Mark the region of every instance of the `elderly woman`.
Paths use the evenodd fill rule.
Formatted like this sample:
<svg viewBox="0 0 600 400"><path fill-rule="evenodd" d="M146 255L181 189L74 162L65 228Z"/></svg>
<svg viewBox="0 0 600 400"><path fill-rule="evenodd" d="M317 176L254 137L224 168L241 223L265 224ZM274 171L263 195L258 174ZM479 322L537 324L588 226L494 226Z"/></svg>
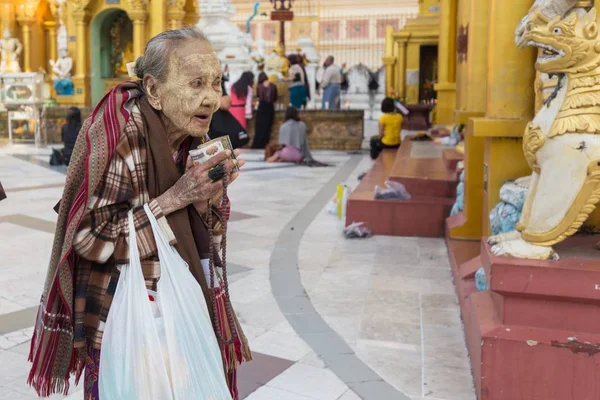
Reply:
<svg viewBox="0 0 600 400"><path fill-rule="evenodd" d="M219 108L221 93L221 71L218 58L204 35L194 27L162 32L147 43L144 56L136 60L135 71L139 81L122 83L106 95L83 125L72 156L63 197L61 201L54 245L31 348L30 359L33 364L28 381L42 396L68 391L70 374L80 375L85 367L85 399L98 399L98 374L103 332L119 276L120 266L128 264L128 212L132 209L142 266L148 289L155 290L160 274L156 244L143 206L147 203L163 230L188 264L193 275L202 288L222 353L226 376L233 398L237 399L236 370L243 358L250 359L250 352L228 297L226 271L209 239L218 237L221 223L228 213L228 199L222 199L224 180L230 185L239 174L232 173L235 163L242 167L243 161L232 159L230 151L222 152L203 165L193 165L188 156L188 151L204 141L214 112ZM206 279L210 257L223 268L223 287L209 287ZM215 224L208 227L209 212Z"/></svg>

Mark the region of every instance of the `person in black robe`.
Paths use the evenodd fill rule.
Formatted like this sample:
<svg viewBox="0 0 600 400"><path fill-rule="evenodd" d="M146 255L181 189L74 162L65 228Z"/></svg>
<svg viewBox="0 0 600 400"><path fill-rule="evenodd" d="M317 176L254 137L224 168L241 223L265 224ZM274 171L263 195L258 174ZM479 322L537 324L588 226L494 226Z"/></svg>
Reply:
<svg viewBox="0 0 600 400"><path fill-rule="evenodd" d="M252 149L264 149L269 143L271 136L272 127L275 115L275 103L278 97L278 94L276 85L268 80L268 76L263 72L261 72L258 78L257 92L258 92L259 103L256 116L255 129L255 135L252 144Z"/></svg>
<svg viewBox="0 0 600 400"><path fill-rule="evenodd" d="M70 107L67 112L66 123L62 128L61 133L62 140L64 144L63 154L64 158L64 164L69 165L70 158L82 124L81 121L81 112L79 108L75 107Z"/></svg>

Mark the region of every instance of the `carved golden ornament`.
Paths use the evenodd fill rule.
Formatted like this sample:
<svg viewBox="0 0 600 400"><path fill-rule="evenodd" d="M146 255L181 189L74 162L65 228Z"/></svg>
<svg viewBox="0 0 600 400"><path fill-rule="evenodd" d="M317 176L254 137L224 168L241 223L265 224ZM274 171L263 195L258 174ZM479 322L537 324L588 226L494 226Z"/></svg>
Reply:
<svg viewBox="0 0 600 400"><path fill-rule="evenodd" d="M185 17L186 13L184 10L180 9L169 9L167 13L167 18L169 21L173 21L182 22Z"/></svg>
<svg viewBox="0 0 600 400"><path fill-rule="evenodd" d="M574 12L561 20L557 18L546 24L539 25L534 17L528 26L524 36L526 41L541 49L536 67L538 71L550 74L564 74L567 94L565 100L562 105L550 131L549 138L565 134L600 134L600 48L598 44L598 25L596 21L596 12L594 8L581 18Z"/></svg>
<svg viewBox="0 0 600 400"><path fill-rule="evenodd" d="M169 9L179 10L183 10L185 6L186 1L184 0L169 0L168 3Z"/></svg>
<svg viewBox="0 0 600 400"><path fill-rule="evenodd" d="M27 23L34 22L39 3L39 0L28 0L17 7L17 20L21 23Z"/></svg>
<svg viewBox="0 0 600 400"><path fill-rule="evenodd" d="M147 6L148 5L146 0L129 0L127 1L128 7L132 10L146 10Z"/></svg>
<svg viewBox="0 0 600 400"><path fill-rule="evenodd" d="M90 0L71 0L67 2L66 1L67 6L71 12L76 12L84 10L89 6Z"/></svg>
<svg viewBox="0 0 600 400"><path fill-rule="evenodd" d="M536 154L540 148L541 149L544 144L545 140L542 132L540 127L534 127L532 122L530 122L527 127L525 133L523 137L523 149L525 157L529 165L533 171L539 174L540 172L540 168L537 162L537 156Z"/></svg>
<svg viewBox="0 0 600 400"><path fill-rule="evenodd" d="M586 8L593 7L594 5L594 0L580 0L576 3L575 7L582 8Z"/></svg>
<svg viewBox="0 0 600 400"><path fill-rule="evenodd" d="M48 3L52 16L56 18L58 9L58 4L56 0L50 0Z"/></svg>

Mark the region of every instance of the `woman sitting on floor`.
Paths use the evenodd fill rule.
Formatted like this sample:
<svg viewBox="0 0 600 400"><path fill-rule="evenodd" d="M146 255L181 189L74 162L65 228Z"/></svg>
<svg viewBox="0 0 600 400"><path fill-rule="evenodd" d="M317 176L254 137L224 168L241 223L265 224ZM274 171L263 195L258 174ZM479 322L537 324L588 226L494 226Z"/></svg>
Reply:
<svg viewBox="0 0 600 400"><path fill-rule="evenodd" d="M314 162L312 155L308 146L307 133L307 126L300 118L298 109L290 106L286 111L285 120L284 124L280 127L279 134L279 143L278 150L266 159L267 162L292 162L297 163L304 162L310 164Z"/></svg>
<svg viewBox="0 0 600 400"><path fill-rule="evenodd" d="M382 150L388 148L398 148L401 143L401 132L403 121L403 116L396 111L395 103L392 98L385 98L382 102L381 109L383 113L379 120L379 134L372 137L370 142L371 152L371 157L373 160L377 159Z"/></svg>

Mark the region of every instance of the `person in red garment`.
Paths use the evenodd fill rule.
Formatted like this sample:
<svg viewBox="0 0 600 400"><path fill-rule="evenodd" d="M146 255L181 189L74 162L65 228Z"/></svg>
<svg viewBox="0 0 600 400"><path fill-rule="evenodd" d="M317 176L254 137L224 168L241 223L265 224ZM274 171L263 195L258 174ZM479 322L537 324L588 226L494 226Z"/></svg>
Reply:
<svg viewBox="0 0 600 400"><path fill-rule="evenodd" d="M232 86L230 91L231 103L229 110L230 112L245 130L247 129L247 120L252 119L254 75L252 72L246 71L241 76Z"/></svg>

